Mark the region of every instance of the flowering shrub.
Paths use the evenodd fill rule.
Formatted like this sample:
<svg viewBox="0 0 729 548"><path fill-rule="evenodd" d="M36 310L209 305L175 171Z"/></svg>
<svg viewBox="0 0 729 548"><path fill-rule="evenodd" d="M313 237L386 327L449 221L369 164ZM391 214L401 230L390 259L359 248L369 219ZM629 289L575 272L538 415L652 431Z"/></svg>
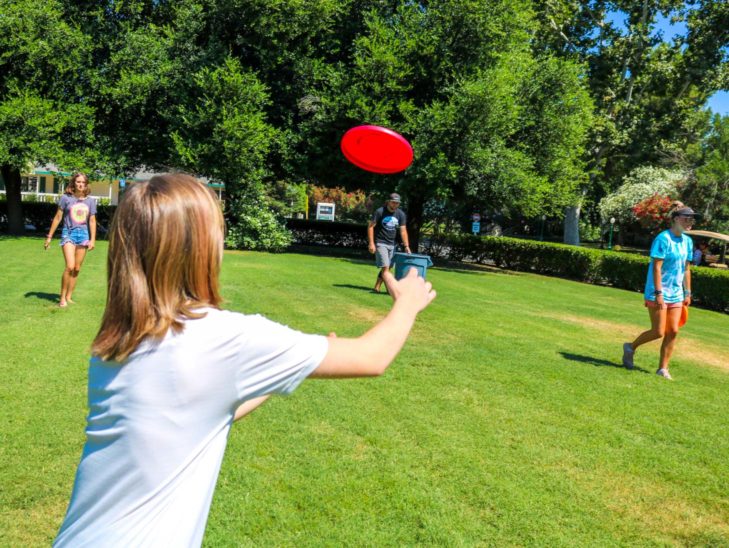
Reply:
<svg viewBox="0 0 729 548"><path fill-rule="evenodd" d="M641 225L652 232L656 232L664 226L667 214L670 209L672 201L671 197L665 195L655 194L642 200L632 208L633 213Z"/></svg>
<svg viewBox="0 0 729 548"><path fill-rule="evenodd" d="M345 221L361 223L368 221L370 216L367 206L367 198L363 191L356 191L348 192L341 188L330 188L313 185L309 185L307 192L309 200L309 207L310 215L315 215L317 203L322 202L335 204L335 219L338 221Z"/></svg>
<svg viewBox="0 0 729 548"><path fill-rule="evenodd" d="M633 209L640 202L654 195L678 195L681 185L686 178L685 173L678 171L674 171L648 166L644 166L635 169L623 179L623 184L613 193L602 199L599 206L602 222L606 225L613 216L619 225L625 225L637 221Z"/></svg>

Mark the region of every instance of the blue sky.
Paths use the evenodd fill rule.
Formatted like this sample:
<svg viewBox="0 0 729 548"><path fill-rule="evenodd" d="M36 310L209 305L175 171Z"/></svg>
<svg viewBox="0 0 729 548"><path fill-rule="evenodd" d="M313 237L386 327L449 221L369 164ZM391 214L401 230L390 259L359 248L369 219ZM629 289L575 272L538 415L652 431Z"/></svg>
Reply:
<svg viewBox="0 0 729 548"><path fill-rule="evenodd" d="M687 28L685 22L671 23L670 18L659 16L656 22L656 28L655 32L661 32L664 40L669 42L673 41L674 35L685 35ZM718 113L725 116L729 114L729 91L719 91L709 98L707 105L714 113ZM607 19L615 23L618 28L624 28L626 14L622 12L612 12L608 14Z"/></svg>

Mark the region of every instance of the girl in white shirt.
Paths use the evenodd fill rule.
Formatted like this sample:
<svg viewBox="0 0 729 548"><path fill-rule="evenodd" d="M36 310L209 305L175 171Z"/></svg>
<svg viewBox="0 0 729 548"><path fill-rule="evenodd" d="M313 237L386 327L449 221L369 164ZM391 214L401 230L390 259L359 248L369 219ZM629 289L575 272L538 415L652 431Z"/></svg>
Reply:
<svg viewBox="0 0 729 548"><path fill-rule="evenodd" d="M107 306L93 346L89 369L87 437L67 512L54 546L200 546L228 435L233 422L259 406L272 393L291 393L306 377L352 377L381 375L402 348L417 315L436 297L432 287L413 271L400 282L390 275L385 280L395 303L385 319L359 338L349 339L304 334L264 318L220 310L219 274L223 253L224 224L219 203L207 187L191 176L170 173L130 187L119 205L110 230Z"/></svg>

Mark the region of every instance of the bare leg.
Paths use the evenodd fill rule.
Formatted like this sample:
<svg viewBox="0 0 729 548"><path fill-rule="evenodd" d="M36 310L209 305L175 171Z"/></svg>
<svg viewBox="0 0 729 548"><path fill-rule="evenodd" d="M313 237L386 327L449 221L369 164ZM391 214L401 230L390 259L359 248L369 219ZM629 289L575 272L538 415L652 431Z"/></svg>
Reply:
<svg viewBox="0 0 729 548"><path fill-rule="evenodd" d="M385 275L390 273L389 268L390 267L382 267L377 277L376 283L373 289L375 292L379 292L384 280Z"/></svg>
<svg viewBox="0 0 729 548"><path fill-rule="evenodd" d="M80 270L86 256L87 248L83 246L77 246L75 249L75 265L70 277L66 297L66 301L73 304L74 302L71 298L74 291Z"/></svg>
<svg viewBox="0 0 729 548"><path fill-rule="evenodd" d="M675 346L679 329L679 322L682 310L681 308L673 308L668 311L668 316L667 327L661 348L660 354L659 369L663 369L667 371L669 367L669 362Z"/></svg>
<svg viewBox="0 0 729 548"><path fill-rule="evenodd" d="M62 276L60 297L58 306L63 307L67 306L67 299L71 276L75 268L75 246L70 243L66 243L62 248L65 261L65 268Z"/></svg>
<svg viewBox="0 0 729 548"><path fill-rule="evenodd" d="M665 308L652 307L648 307L648 310L651 322L651 329L643 332L633 341L632 346L633 351L637 350L638 347L644 344L663 337L665 333L665 322L667 311Z"/></svg>

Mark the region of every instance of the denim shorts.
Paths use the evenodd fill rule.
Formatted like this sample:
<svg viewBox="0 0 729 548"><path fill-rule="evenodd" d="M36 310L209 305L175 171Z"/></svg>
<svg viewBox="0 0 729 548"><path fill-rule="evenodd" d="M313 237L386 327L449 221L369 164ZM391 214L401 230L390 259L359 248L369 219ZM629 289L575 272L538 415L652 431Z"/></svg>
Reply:
<svg viewBox="0 0 729 548"><path fill-rule="evenodd" d="M70 243L76 246L88 246L90 242L89 232L87 226L83 226L79 227L75 227L70 229L63 227L60 245L63 246L68 243Z"/></svg>

